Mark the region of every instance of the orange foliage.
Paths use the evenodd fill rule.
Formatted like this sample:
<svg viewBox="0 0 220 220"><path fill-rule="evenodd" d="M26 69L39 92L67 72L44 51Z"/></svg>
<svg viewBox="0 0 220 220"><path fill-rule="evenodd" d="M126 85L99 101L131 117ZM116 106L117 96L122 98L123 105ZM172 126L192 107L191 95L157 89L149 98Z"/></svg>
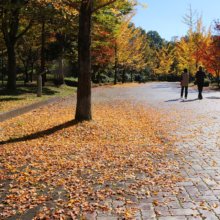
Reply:
<svg viewBox="0 0 220 220"><path fill-rule="evenodd" d="M141 105L134 105L127 100L108 103L94 103L93 107L94 117L93 121L78 123L72 120L73 116L73 106L64 101L57 104L45 107L5 122L1 124L1 130L5 130L1 138L0 159L1 163L0 172L0 180L13 180L9 186L9 191L5 191L5 196L2 201L11 209L4 209L4 217L12 216L17 212L22 213L29 209L33 208L52 200L56 208L43 207L35 219L52 218L66 219L68 217L74 218L88 211L93 212L98 208L104 211L111 211L110 204L106 200L113 195L123 196L127 194L140 197L138 189L142 186L143 194L141 198L146 198L146 187L159 187L171 186L176 182L181 180L181 176L163 172L178 168L178 166L163 158L168 150L176 150L164 144L161 140L160 130L166 135L163 122L165 115ZM133 179L139 173L143 173L147 176L142 179L136 179L131 188L126 188L121 191L108 186L118 182ZM122 210L116 209L116 213L120 213L123 218L131 219L136 210ZM0 187L5 187L3 183ZM97 190L97 185L101 187Z"/></svg>

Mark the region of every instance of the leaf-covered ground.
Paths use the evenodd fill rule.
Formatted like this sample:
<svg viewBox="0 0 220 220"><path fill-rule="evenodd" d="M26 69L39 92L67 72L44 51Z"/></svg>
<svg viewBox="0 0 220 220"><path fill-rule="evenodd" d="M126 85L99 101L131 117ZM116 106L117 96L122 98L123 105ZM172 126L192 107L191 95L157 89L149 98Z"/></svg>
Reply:
<svg viewBox="0 0 220 220"><path fill-rule="evenodd" d="M5 122L1 124L0 131L1 144L0 151L0 214L3 219L13 215L17 218L27 215L37 219L55 219L80 218L97 210L118 215L122 218L131 219L135 213L135 209L122 210L118 207L113 208L109 201L113 197L126 204L134 203L131 198L146 198L152 193L156 193L165 187L169 187L183 179L178 173L178 166L167 155L177 153L175 148L163 141L170 142L167 131L168 121L160 112L143 105L134 104L130 101L98 102L93 103L93 121L80 123L73 120L75 110L73 105L64 100ZM126 184L125 188L117 188L122 184ZM170 127L170 133L176 127Z"/></svg>

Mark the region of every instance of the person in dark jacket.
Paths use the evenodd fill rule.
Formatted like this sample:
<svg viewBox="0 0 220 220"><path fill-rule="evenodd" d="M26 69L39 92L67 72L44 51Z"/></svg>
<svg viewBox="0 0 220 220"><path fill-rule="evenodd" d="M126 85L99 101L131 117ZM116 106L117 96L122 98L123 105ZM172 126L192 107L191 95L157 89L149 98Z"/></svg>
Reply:
<svg viewBox="0 0 220 220"><path fill-rule="evenodd" d="M207 75L206 74L203 70L203 68L201 65L199 68L199 72L198 70L196 74L196 79L195 79L197 83L198 87L198 93L199 91L198 98L198 99L202 99L203 97L202 98L202 93L204 85L204 80L206 77L209 81L210 82L211 82Z"/></svg>

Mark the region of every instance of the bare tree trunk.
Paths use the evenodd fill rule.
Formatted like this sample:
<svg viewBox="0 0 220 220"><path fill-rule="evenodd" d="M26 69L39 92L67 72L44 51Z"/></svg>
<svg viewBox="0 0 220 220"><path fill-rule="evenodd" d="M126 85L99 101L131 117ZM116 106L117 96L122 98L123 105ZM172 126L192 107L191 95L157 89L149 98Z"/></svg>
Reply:
<svg viewBox="0 0 220 220"><path fill-rule="evenodd" d="M59 59L59 63L58 78L58 85L61 85L65 83L64 81L63 68L63 59L61 56Z"/></svg>
<svg viewBox="0 0 220 220"><path fill-rule="evenodd" d="M15 44L11 43L11 44L7 46L8 54L8 79L7 88L10 89L16 89L16 61L15 48Z"/></svg>
<svg viewBox="0 0 220 220"><path fill-rule="evenodd" d="M45 70L45 21L43 21L42 26L42 38L41 53L41 72L44 72ZM45 86L46 78L46 74L45 72L42 76L42 86Z"/></svg>
<svg viewBox="0 0 220 220"><path fill-rule="evenodd" d="M2 71L2 86L4 83L4 69L3 71L4 67L4 62L3 49L3 45L2 47L2 61L1 59L2 63L1 62L2 66L1 64L2 68L1 66Z"/></svg>
<svg viewBox="0 0 220 220"><path fill-rule="evenodd" d="M215 75L217 75L217 78L218 88L220 88L219 83L219 72Z"/></svg>
<svg viewBox="0 0 220 220"><path fill-rule="evenodd" d="M78 60L79 76L78 80L77 99L76 112L75 119L79 121L87 120L91 120L92 119L91 108L91 16L92 4L92 0L88 1L83 1L81 4L80 12L79 17L79 23L78 46Z"/></svg>
<svg viewBox="0 0 220 220"><path fill-rule="evenodd" d="M33 81L33 75L34 63L31 63L31 68L30 79L32 83Z"/></svg>
<svg viewBox="0 0 220 220"><path fill-rule="evenodd" d="M131 80L129 81L133 82L133 78L132 80L133 76L133 67L131 70Z"/></svg>
<svg viewBox="0 0 220 220"><path fill-rule="evenodd" d="M115 40L115 72L114 83L116 86L117 82L117 44Z"/></svg>
<svg viewBox="0 0 220 220"><path fill-rule="evenodd" d="M125 83L125 67L123 70L122 79L122 83Z"/></svg>
<svg viewBox="0 0 220 220"><path fill-rule="evenodd" d="M59 64L58 81L58 85L60 85L65 84L64 80L63 67L63 58L64 48L62 36L59 36L59 41L60 51Z"/></svg>
<svg viewBox="0 0 220 220"><path fill-rule="evenodd" d="M100 72L98 72L98 83L100 83Z"/></svg>
<svg viewBox="0 0 220 220"><path fill-rule="evenodd" d="M26 64L25 67L25 86L28 81L28 69Z"/></svg>

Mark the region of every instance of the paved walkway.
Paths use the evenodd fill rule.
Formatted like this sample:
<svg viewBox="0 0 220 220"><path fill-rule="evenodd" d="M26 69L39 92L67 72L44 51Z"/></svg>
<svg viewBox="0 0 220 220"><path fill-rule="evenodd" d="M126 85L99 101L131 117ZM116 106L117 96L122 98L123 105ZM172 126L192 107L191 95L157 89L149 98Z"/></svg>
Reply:
<svg viewBox="0 0 220 220"><path fill-rule="evenodd" d="M182 154L176 155L171 155L181 167L179 173L186 177L185 181L181 182L174 188L164 188L156 195L149 189L149 195L144 199L135 199L136 205L139 209L134 217L136 220L140 219L145 220L149 219L168 220L206 219L211 220L220 219L220 137L219 133L220 129L220 92L210 91L203 91L204 100L197 100L198 94L196 89L189 89L188 100L180 100L180 88L179 83L154 83L134 88L114 89L115 96L107 89L93 95L94 100L106 101L110 99L126 99L128 96L137 102L145 102L149 104L154 108L163 111L166 116L171 112L180 112L180 118L176 118L179 122L173 136L184 140L184 142L176 142L175 144ZM105 214L97 213L96 220L112 219L116 219ZM113 207L124 204L114 199L112 201ZM170 115L174 124L175 120L176 115ZM125 186L117 186L122 188Z"/></svg>
<svg viewBox="0 0 220 220"><path fill-rule="evenodd" d="M149 178L142 173L136 176L135 179L123 182L119 181L105 186L97 186L95 190L100 190L117 189L118 195L113 195L110 199L103 201L109 204L114 212L110 213L109 212L103 213L98 208L96 212L84 214L86 220L116 220L121 218L118 214L122 213L129 207L135 214L132 219L143 220L153 219L160 220L173 220L210 219L208 220L220 219L220 133L219 135L220 127L220 93L212 91L204 91L202 100L197 100L197 90L193 89L189 89L188 100L180 100L180 90L179 83L149 83L138 87L108 88L101 89L94 92L92 97L94 102L109 102L115 100L132 100L133 104L138 103L148 104L149 107L155 109L162 114L164 114L164 120L162 123L169 123L169 134L177 140L172 144L176 146L178 150L175 155L167 153L167 160L172 159L173 163L173 167L168 167L166 171L164 169L164 178L178 166L179 170L175 171L186 179L171 187L164 186L157 189L157 184L153 187L138 186L142 179ZM20 219L31 219L34 215L30 213ZM66 103L71 103L75 104L75 100L66 99ZM132 215L127 214L123 219L131 219ZM162 135L165 140L167 139ZM12 217L11 219L17 219Z"/></svg>

